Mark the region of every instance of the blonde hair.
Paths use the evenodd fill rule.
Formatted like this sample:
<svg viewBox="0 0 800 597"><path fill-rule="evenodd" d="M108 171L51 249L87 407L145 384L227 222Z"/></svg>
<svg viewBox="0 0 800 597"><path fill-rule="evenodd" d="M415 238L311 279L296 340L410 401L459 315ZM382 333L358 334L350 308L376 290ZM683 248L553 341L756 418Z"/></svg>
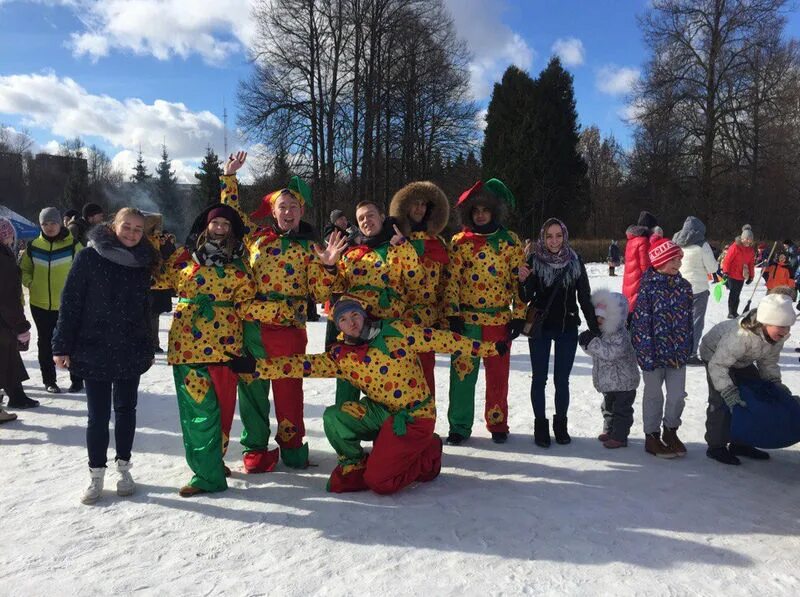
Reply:
<svg viewBox="0 0 800 597"><path fill-rule="evenodd" d="M111 223L112 228L115 228L118 224L122 222L125 217L131 215L139 217L145 220L145 216L143 212L137 208L133 207L124 207L117 211Z"/></svg>

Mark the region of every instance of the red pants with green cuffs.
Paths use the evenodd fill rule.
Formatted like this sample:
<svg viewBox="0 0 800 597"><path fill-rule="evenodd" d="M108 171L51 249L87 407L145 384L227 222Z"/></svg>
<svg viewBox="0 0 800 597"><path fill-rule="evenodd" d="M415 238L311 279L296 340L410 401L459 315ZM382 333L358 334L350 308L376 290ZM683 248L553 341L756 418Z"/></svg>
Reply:
<svg viewBox="0 0 800 597"><path fill-rule="evenodd" d="M211 493L227 489L223 459L228 443L236 402L236 390L237 376L225 365L184 364L172 366L187 462L194 474L189 485Z"/></svg>
<svg viewBox="0 0 800 597"><path fill-rule="evenodd" d="M308 464L308 445L303 442L305 431L303 416L303 379L289 379L270 380L254 378L250 375L241 375L238 382L240 415L243 425L241 441L245 454L245 461L267 453L270 434L270 420L269 391L272 384L275 413L278 424L276 437L284 464L292 468L305 468ZM244 346L255 358L288 356L306 353L307 342L306 330L301 328L267 325L244 321Z"/></svg>
<svg viewBox="0 0 800 597"><path fill-rule="evenodd" d="M508 385L510 361L510 352L503 355L484 358L486 395L484 413L487 429L491 432L508 432ZM454 432L466 437L471 436L475 407L475 386L477 381L480 363L480 358L472 358L473 370L462 379L459 379L452 357L451 361L448 415L450 432ZM486 326L466 324L464 335L472 339L491 342L496 342L509 339L506 325Z"/></svg>
<svg viewBox="0 0 800 597"><path fill-rule="evenodd" d="M412 418L399 431L396 419L384 406L367 398L357 401L346 402L340 406L331 406L326 409L323 416L324 429L327 437L339 457L339 464L333 472L328 483L328 490L332 492L359 491L369 489L381 494L391 494L416 481L429 481L438 476L441 466L442 442L434 432L435 420L428 418ZM361 446L361 441L373 441L373 448L368 457Z"/></svg>

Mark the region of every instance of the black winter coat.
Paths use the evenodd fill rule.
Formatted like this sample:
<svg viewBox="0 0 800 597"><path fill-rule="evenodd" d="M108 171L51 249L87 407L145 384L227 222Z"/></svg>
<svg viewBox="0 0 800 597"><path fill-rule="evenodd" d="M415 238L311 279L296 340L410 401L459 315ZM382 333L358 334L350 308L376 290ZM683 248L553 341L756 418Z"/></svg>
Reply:
<svg viewBox="0 0 800 597"><path fill-rule="evenodd" d="M542 274L536 271L552 267L538 263L534 263L535 256L531 255L528 259L528 265L533 270L523 286L522 293L524 300L532 302L537 308L545 309L552 294L556 293L542 327L545 331L560 332L579 328L581 322L578 309L578 304L586 318L589 329L599 332L594 309L591 300L591 291L588 276L582 261L579 257L576 263L564 266L572 269L564 277L567 281L566 286L561 279L555 284L546 285ZM556 272L547 272L551 277Z"/></svg>
<svg viewBox="0 0 800 597"><path fill-rule="evenodd" d="M101 255L96 248L91 245L77 254L68 276L62 295L58 321L52 342L53 355L70 355L70 372L86 379L110 381L135 378L150 368L154 354L150 330L150 311L148 301L151 272L149 267L130 267L115 263Z"/></svg>
<svg viewBox="0 0 800 597"><path fill-rule="evenodd" d="M11 249L0 242L0 388L10 389L29 378L18 350L17 335L21 334L30 329L30 323L26 320L22 304L21 273Z"/></svg>

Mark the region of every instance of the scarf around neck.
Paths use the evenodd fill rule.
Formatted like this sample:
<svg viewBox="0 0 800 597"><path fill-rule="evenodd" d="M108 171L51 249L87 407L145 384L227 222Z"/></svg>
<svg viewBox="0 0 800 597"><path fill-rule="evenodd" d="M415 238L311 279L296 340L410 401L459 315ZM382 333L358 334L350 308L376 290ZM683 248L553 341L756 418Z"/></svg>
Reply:
<svg viewBox="0 0 800 597"><path fill-rule="evenodd" d="M97 226L90 231L87 247L93 249L102 257L113 263L127 267L136 268L145 268L151 265L155 257L155 252L144 237L136 246L130 248L123 245L117 238L113 231L104 226Z"/></svg>
<svg viewBox="0 0 800 597"><path fill-rule="evenodd" d="M196 249L192 255L193 260L200 265L207 266L223 266L241 258L244 253L244 245L239 241L229 256L221 244L217 241L207 240L204 244Z"/></svg>

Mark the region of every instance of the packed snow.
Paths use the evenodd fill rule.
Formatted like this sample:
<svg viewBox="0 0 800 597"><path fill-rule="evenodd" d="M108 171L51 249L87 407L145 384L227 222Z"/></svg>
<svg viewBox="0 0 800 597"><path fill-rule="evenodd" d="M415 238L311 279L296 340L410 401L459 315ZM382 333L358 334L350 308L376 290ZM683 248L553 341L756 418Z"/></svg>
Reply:
<svg viewBox="0 0 800 597"><path fill-rule="evenodd" d="M701 595L800 594L798 570L800 449L774 450L769 462L746 460L739 467L725 466L706 458L703 438L707 389L703 367L688 368L686 407L680 434L689 449L687 458L663 461L643 452L640 391L628 449L606 450L595 437L601 431L600 396L591 385L591 360L579 348L571 378L570 445L541 449L534 445L527 341L522 337L513 343L509 400L511 436L506 445L493 445L482 421L483 373L478 383L474 436L461 447L446 446L440 478L387 497L368 493L334 495L324 491L336 458L322 431L321 413L334 399L334 380L305 380L306 424L314 467L299 472L280 466L272 473L248 476L241 471L238 416L226 462L234 470L227 492L185 499L176 490L191 478L184 456L171 370L162 354L141 382L133 463L138 492L128 499L115 496L116 472L109 467L104 497L92 507L78 501L89 480L84 440L86 413L84 394L46 395L39 375L34 338L24 359L32 379L24 384L29 396L43 402L40 408L19 412L19 421L0 426L0 595L142 594L201 595L333 595L642 594ZM437 355L438 433L447 434L448 356ZM785 382L800 393L800 369L793 339L788 340L781 362ZM588 266L593 288L619 289L622 277L609 278L605 264ZM325 321L309 324L309 353L323 350ZM710 300L705 329L725 318L727 294L721 304ZM161 317L161 344L165 347L170 315ZM552 385L548 384L548 413L552 412ZM59 373L62 387L69 386L66 372ZM743 305L753 287L744 287Z"/></svg>

